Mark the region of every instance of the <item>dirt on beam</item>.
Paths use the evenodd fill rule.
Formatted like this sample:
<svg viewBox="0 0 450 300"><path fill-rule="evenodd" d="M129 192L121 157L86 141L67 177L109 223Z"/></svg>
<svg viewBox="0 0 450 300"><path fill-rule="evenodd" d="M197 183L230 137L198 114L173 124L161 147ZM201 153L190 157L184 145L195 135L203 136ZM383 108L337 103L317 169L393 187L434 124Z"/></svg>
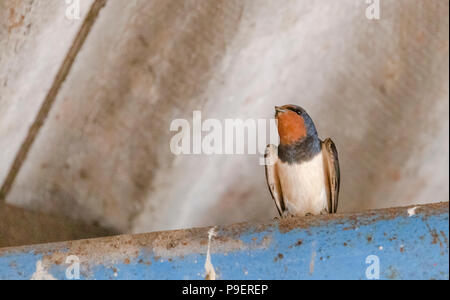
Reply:
<svg viewBox="0 0 450 300"><path fill-rule="evenodd" d="M448 234L448 203L443 203L383 209L357 213L287 218L263 223L242 223L230 225L124 235L92 239L0 249L0 279L119 279L198 280L202 279L245 280L274 279L448 279Z"/></svg>

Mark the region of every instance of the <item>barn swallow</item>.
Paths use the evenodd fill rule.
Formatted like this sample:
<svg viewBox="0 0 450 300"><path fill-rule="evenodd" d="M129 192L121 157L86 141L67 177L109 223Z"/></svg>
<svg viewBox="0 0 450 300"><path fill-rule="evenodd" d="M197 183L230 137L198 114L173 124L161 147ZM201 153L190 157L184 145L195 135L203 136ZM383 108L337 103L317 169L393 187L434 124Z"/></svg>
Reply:
<svg viewBox="0 0 450 300"><path fill-rule="evenodd" d="M315 126L311 118L303 108L295 105L287 105L280 107L275 107L278 130L280 138L280 143L278 147L271 145L266 146L265 163L267 183L279 213L281 217L315 215L327 213L336 213L337 209L340 180L340 174L337 150L332 140L328 137L324 142L319 139Z"/></svg>

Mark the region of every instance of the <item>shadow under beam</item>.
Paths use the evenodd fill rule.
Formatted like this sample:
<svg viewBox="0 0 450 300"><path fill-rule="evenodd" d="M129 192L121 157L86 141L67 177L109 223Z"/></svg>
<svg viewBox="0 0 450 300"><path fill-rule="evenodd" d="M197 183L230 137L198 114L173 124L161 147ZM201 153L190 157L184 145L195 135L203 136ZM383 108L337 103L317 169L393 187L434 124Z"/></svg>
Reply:
<svg viewBox="0 0 450 300"><path fill-rule="evenodd" d="M90 238L109 236L119 234L113 230L102 228L101 226L88 224L65 217L59 216L55 216L33 211L30 211L0 202L0 248L36 244L57 242Z"/></svg>

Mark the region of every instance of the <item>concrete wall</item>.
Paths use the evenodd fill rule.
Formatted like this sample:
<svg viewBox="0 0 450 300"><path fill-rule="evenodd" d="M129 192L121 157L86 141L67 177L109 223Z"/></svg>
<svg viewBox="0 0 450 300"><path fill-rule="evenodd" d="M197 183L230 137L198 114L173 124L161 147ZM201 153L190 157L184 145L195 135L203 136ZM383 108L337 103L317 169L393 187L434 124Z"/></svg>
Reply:
<svg viewBox="0 0 450 300"><path fill-rule="evenodd" d="M174 133L169 130L171 121L176 118L192 119L192 110L202 110L203 119L212 118L272 118L274 105L293 103L305 107L315 121L321 138L332 137L338 148L341 162L342 186L339 211L353 211L418 203L448 201L448 138L449 93L448 1L434 0L382 1L380 20L368 20L365 14L368 4L360 0L329 1L216 1L176 0L132 1L108 0L98 16L54 98L44 122L19 168L6 197L8 204L100 224L124 232L136 232L269 219L277 214L267 189L263 170L257 155L213 156L173 156L168 145ZM36 43L8 55L14 46L4 38L27 29L27 22L0 33L0 79L11 75L8 66L40 48L42 53L34 64L21 65L6 87L0 84L0 143L9 150L0 158L3 177L9 172L18 148L39 106L46 98L57 67L67 54L77 28L90 19L66 22L59 9L35 14L48 21L46 34L63 34L63 39L55 38L61 48L50 47L44 34L31 34ZM2 7L25 5L20 1L2 1ZM89 6L83 0L82 15L88 14ZM23 81L39 83L36 91ZM1 10L0 14L8 16L8 10ZM45 84L40 83L49 76L51 80ZM32 38L22 38L27 44Z"/></svg>
<svg viewBox="0 0 450 300"><path fill-rule="evenodd" d="M66 6L64 1L8 1L0 1L0 150L0 182L4 182L18 152L39 112L57 77L58 72L64 62L77 33L80 29L90 6L94 2L89 0L80 2L80 20L66 18Z"/></svg>

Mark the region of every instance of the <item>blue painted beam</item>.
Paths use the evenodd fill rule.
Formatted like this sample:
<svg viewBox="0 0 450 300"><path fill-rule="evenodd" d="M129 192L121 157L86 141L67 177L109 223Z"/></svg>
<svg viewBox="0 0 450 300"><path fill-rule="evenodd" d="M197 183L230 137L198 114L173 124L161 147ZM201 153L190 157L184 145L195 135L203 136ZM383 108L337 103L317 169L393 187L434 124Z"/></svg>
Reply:
<svg viewBox="0 0 450 300"><path fill-rule="evenodd" d="M122 236L21 247L0 249L0 279L92 279L201 279L207 278L228 279L444 279L449 279L449 225L448 202L414 207L385 209L354 214L342 214L279 220L264 225L247 223L221 227L193 229Z"/></svg>

